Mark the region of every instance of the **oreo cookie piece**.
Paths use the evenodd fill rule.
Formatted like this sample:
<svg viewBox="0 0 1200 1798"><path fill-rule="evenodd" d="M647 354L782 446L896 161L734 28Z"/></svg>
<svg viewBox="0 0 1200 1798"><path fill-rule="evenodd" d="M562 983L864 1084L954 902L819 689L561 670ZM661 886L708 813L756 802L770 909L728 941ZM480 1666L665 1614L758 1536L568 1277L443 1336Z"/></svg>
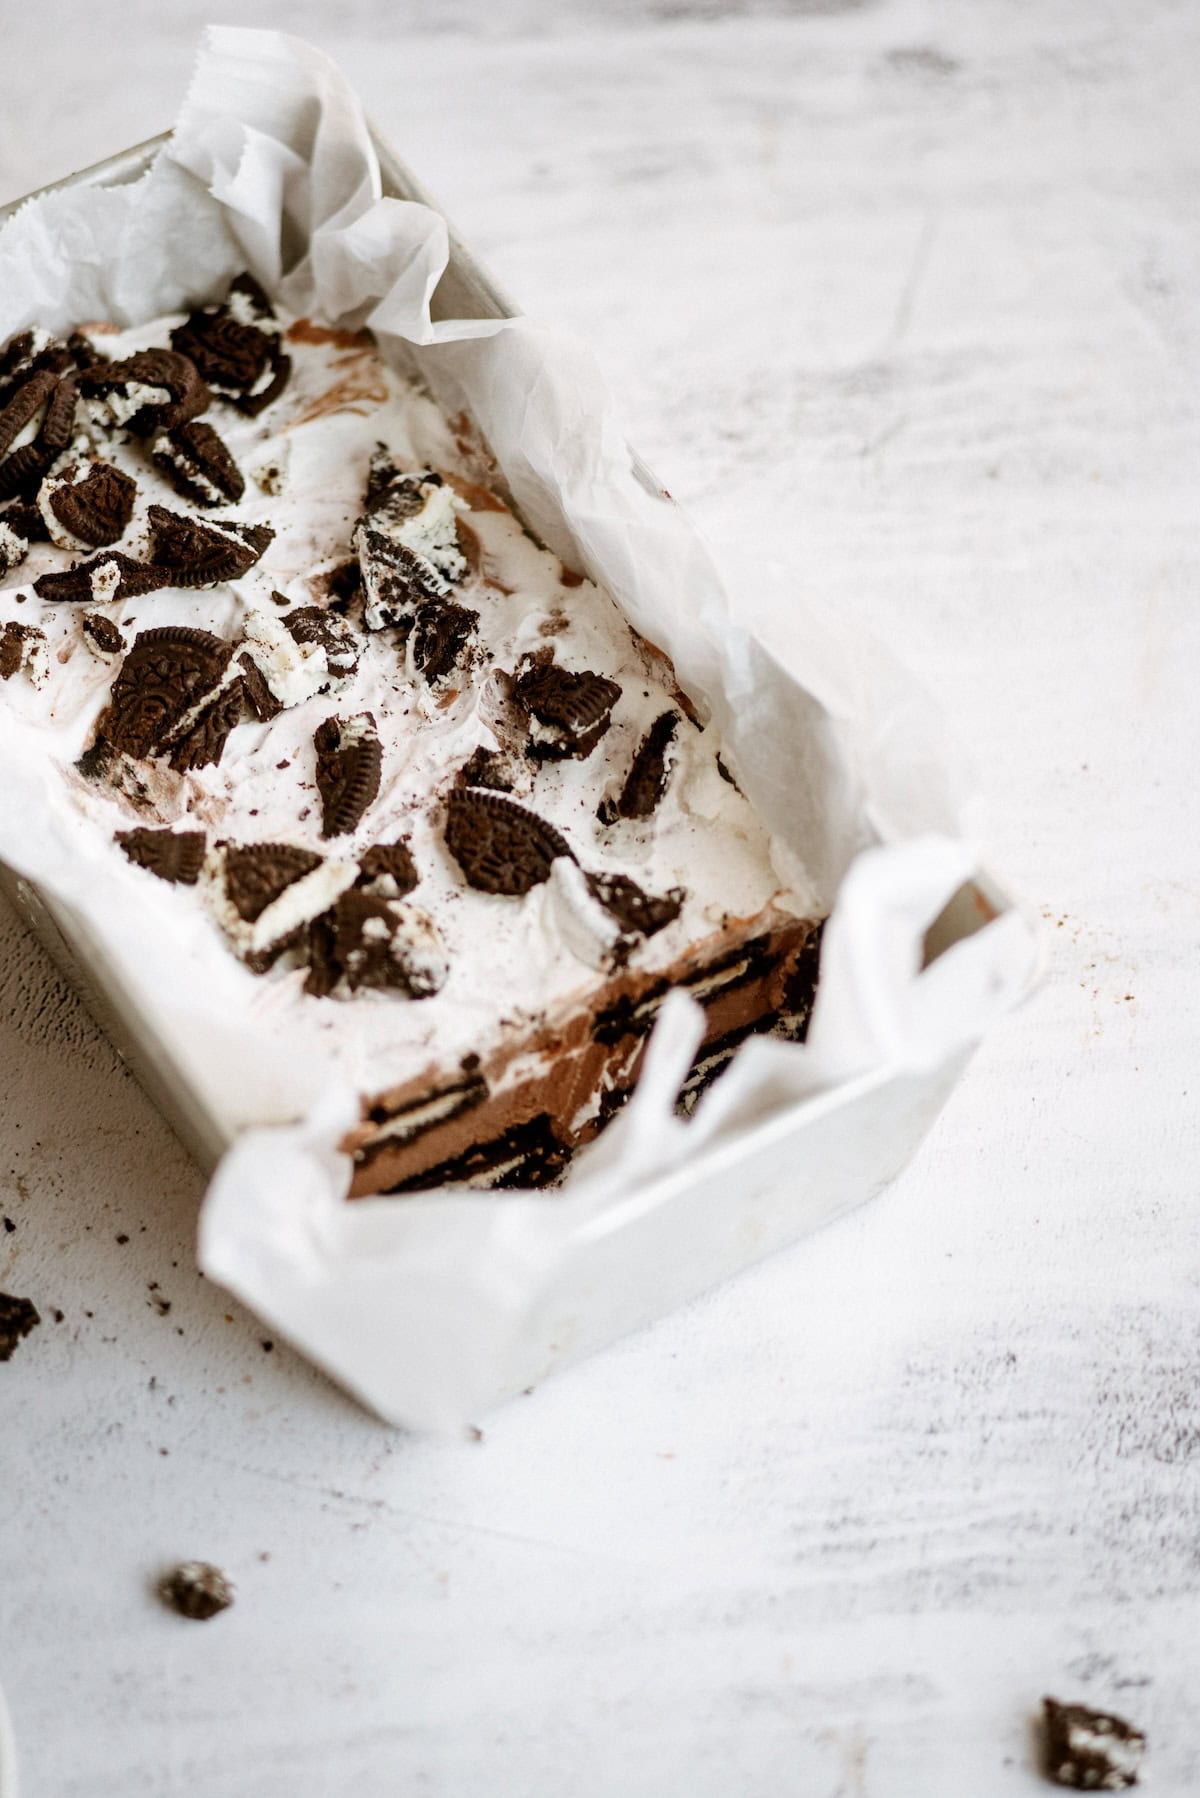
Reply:
<svg viewBox="0 0 1200 1798"><path fill-rule="evenodd" d="M357 886L384 880L391 883L388 890L393 896L402 897L415 888L419 881L420 876L408 845L402 840L398 839L392 843L371 845L358 856L360 873Z"/></svg>
<svg viewBox="0 0 1200 1798"><path fill-rule="evenodd" d="M435 599L427 601L418 608L408 642L408 655L414 665L432 685L447 676L460 662L479 622L479 613L452 601Z"/></svg>
<svg viewBox="0 0 1200 1798"><path fill-rule="evenodd" d="M151 562L169 575L165 584L183 588L206 588L243 577L262 556L275 534L269 526L224 521L219 525L179 514L153 504L148 511Z"/></svg>
<svg viewBox="0 0 1200 1798"><path fill-rule="evenodd" d="M363 989L390 989L416 1000L438 993L447 978L448 964L438 932L427 914L397 898L390 898L356 888L342 895L328 914L314 925L312 936L317 940L310 961L310 980L305 991L326 997L342 986L350 993Z"/></svg>
<svg viewBox="0 0 1200 1798"><path fill-rule="evenodd" d="M151 446L152 460L180 494L199 506L218 506L240 500L245 490L245 480L229 449L213 427L203 420L192 420L155 437Z"/></svg>
<svg viewBox="0 0 1200 1798"><path fill-rule="evenodd" d="M610 726L612 710L622 691L617 682L588 670L571 672L551 662L524 667L513 683L513 698L527 716L530 734L530 753L536 758L582 758L590 754Z"/></svg>
<svg viewBox="0 0 1200 1798"><path fill-rule="evenodd" d="M628 876L612 873L601 873L587 876L588 888L592 895L610 914L625 933L647 938L655 934L678 917L686 896L683 888L673 888L661 896L648 895Z"/></svg>
<svg viewBox="0 0 1200 1798"><path fill-rule="evenodd" d="M667 711L657 718L642 740L621 790L615 799L605 798L597 810L601 822L610 823L617 818L630 820L650 817L665 794L669 773L668 753L677 733L679 718L675 712Z"/></svg>
<svg viewBox="0 0 1200 1798"><path fill-rule="evenodd" d="M1115 1791L1135 1786L1146 1747L1146 1735L1118 1716L1077 1704L1063 1704L1050 1697L1043 1698L1043 1731L1044 1771L1052 1781L1068 1789Z"/></svg>
<svg viewBox="0 0 1200 1798"><path fill-rule="evenodd" d="M364 622L368 630L400 627L411 628L419 607L427 601L447 597L450 586L433 565L408 546L377 531L368 522L361 522L355 531L354 546L358 555L364 599Z"/></svg>
<svg viewBox="0 0 1200 1798"><path fill-rule="evenodd" d="M29 550L29 539L14 526L7 514L0 517L0 576L15 570L24 560Z"/></svg>
<svg viewBox="0 0 1200 1798"><path fill-rule="evenodd" d="M109 662L114 660L126 649L126 639L116 623L101 613L85 613L81 619L81 633L88 648L100 661Z"/></svg>
<svg viewBox="0 0 1200 1798"><path fill-rule="evenodd" d="M135 560L118 551L108 550L85 562L77 563L70 570L43 574L32 584L40 599L51 602L103 604L152 592L171 584L168 572Z"/></svg>
<svg viewBox="0 0 1200 1798"><path fill-rule="evenodd" d="M282 352L280 327L262 287L246 272L232 283L224 303L202 307L192 312L185 323L171 332L172 347L193 360L210 390L249 416L257 415L282 391L290 371L290 361Z"/></svg>
<svg viewBox="0 0 1200 1798"><path fill-rule="evenodd" d="M282 702L276 697L262 668L251 652L243 651L238 657L238 664L242 672L243 697L252 716L259 722L268 722L277 717L284 708Z"/></svg>
<svg viewBox="0 0 1200 1798"><path fill-rule="evenodd" d="M75 367L81 371L92 369L104 363L107 359L83 332L76 330L69 335L66 341L66 346Z"/></svg>
<svg viewBox="0 0 1200 1798"><path fill-rule="evenodd" d="M358 872L356 863L331 860L301 846L284 843L237 844L221 843L207 856L202 873L204 895L236 953L254 973L264 973L285 950L304 939L312 923L324 914L352 887Z"/></svg>
<svg viewBox="0 0 1200 1798"><path fill-rule="evenodd" d="M318 726L313 739L317 755L316 782L322 805L322 836L329 837L346 834L356 827L379 792L382 769L382 753L373 715L365 712L347 719L329 717Z"/></svg>
<svg viewBox="0 0 1200 1798"><path fill-rule="evenodd" d="M49 541L49 533L44 520L36 504L32 501L17 500L6 504L0 512L0 522L16 535L24 539L27 544Z"/></svg>
<svg viewBox="0 0 1200 1798"><path fill-rule="evenodd" d="M82 544L100 548L116 543L130 523L138 484L121 470L105 462L91 462L85 456L56 463L43 481L37 499L51 539L62 548L72 548Z"/></svg>
<svg viewBox="0 0 1200 1798"><path fill-rule="evenodd" d="M31 497L49 467L70 442L73 430L76 394L74 373L61 376L42 368L18 383L0 413L0 499Z"/></svg>
<svg viewBox="0 0 1200 1798"><path fill-rule="evenodd" d="M197 368L187 356L168 349L146 349L114 362L98 362L78 374L79 386L93 422L103 428L124 428L141 437L175 429L205 410L212 398Z"/></svg>
<svg viewBox="0 0 1200 1798"><path fill-rule="evenodd" d="M49 661L46 635L38 627L13 621L6 621L0 629L0 680L8 681L22 671L35 688L40 688L49 676Z"/></svg>
<svg viewBox="0 0 1200 1798"><path fill-rule="evenodd" d="M504 756L498 751L489 751L480 744L455 776L455 785L462 788L470 787L483 788L504 793L512 793L515 783Z"/></svg>
<svg viewBox="0 0 1200 1798"><path fill-rule="evenodd" d="M56 377L72 369L73 361L69 348L39 327L16 334L0 355L0 409L4 408L33 374L47 372Z"/></svg>
<svg viewBox="0 0 1200 1798"><path fill-rule="evenodd" d="M57 377L46 369L31 374L17 385L11 396L0 411L0 459L6 459L13 449L34 441L50 399L58 384Z"/></svg>
<svg viewBox="0 0 1200 1798"><path fill-rule="evenodd" d="M249 613L244 623L246 647L240 660L246 671L247 692L253 711L264 720L274 716L284 707L300 704L356 672L360 650L358 636L344 620L320 607L302 608L281 618L274 612L260 606Z"/></svg>
<svg viewBox="0 0 1200 1798"><path fill-rule="evenodd" d="M241 674L231 659L231 645L207 631L170 625L138 633L112 688L109 705L98 723L98 733L118 752L136 759L168 754L171 766L180 771L219 762L226 738L241 712Z"/></svg>
<svg viewBox="0 0 1200 1798"><path fill-rule="evenodd" d="M677 889L661 899L650 898L627 876L605 874L589 875L572 860L560 857L550 869L546 916L561 939L577 958L597 970L609 971L627 963L638 943L670 922L680 911L684 895Z"/></svg>
<svg viewBox="0 0 1200 1798"><path fill-rule="evenodd" d="M525 807L498 792L469 788L449 794L444 840L470 886L486 893L520 897L548 879L553 862L559 857L574 858L568 843L554 827Z"/></svg>
<svg viewBox="0 0 1200 1798"><path fill-rule="evenodd" d="M116 833L115 840L131 862L169 883L192 885L198 881L206 854L206 837L203 831L188 831L176 832L170 829L137 828Z"/></svg>
<svg viewBox="0 0 1200 1798"><path fill-rule="evenodd" d="M463 503L441 475L429 469L405 473L387 466L391 459L377 451L368 474L366 523L393 542L402 543L432 567L445 582L455 583L462 579L468 568L457 541L457 517Z"/></svg>
<svg viewBox="0 0 1200 1798"><path fill-rule="evenodd" d="M357 671L362 647L358 634L341 616L323 607L313 606L298 608L286 614L282 622L296 644L320 649L325 652L325 660L330 674L339 678L349 678Z"/></svg>

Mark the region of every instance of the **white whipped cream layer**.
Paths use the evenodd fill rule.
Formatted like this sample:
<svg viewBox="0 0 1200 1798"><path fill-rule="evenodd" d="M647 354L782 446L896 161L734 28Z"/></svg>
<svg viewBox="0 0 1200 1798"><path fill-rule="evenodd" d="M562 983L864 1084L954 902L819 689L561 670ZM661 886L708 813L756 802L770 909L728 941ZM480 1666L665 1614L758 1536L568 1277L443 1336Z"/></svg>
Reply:
<svg viewBox="0 0 1200 1798"><path fill-rule="evenodd" d="M248 480L242 501L197 512L152 465L147 446L90 417L92 449L137 479L134 519L116 549L135 558L146 554L146 508L155 503L218 525L223 521L270 524L276 535L258 565L238 582L203 591L169 589L117 602L108 570L95 579L89 605L41 603L31 589L37 575L84 558L51 544L33 544L19 574L0 575L0 614L46 632L51 679L39 689L15 680L0 688L0 698L39 726L84 829L106 838L133 825L204 828L210 839L300 843L344 864L372 844L407 839L421 876L410 902L431 919L448 967L440 990L418 1002L377 990L334 1001L304 995L305 970L284 958L263 977L234 967L247 1018L286 1038L297 1067L297 1111L313 1088L313 1068L342 1074L369 1093L515 1037L593 989L608 947L609 925L568 866L523 898L497 897L471 889L443 843L443 801L472 751L511 746L493 669L515 670L522 656L550 647L563 668L600 672L621 684L610 728L584 760L510 758L517 798L564 834L584 871L627 874L652 896L684 888L681 915L632 951L632 969L658 970L732 919L751 919L768 906L810 917L812 896L784 882L758 815L718 769L719 738L680 715L666 794L650 819L601 824L596 812L603 794L619 790L646 730L666 708L679 709L667 664L636 637L607 593L571 574L486 493L487 460L418 387L387 368L367 341L284 320L285 349L294 367L285 391L254 419L218 399L203 416L225 440ZM438 502L425 523L444 550L449 522L460 519L479 547L450 597L480 614L476 656L432 687L411 668L395 631L362 631L358 670L325 690L325 659L282 639L273 591L296 607L322 602L320 575L350 558L372 453L382 441L402 470L435 469L456 480L456 498ZM229 736L220 765L176 775L162 761L138 765L140 802L75 770L119 669L90 653L80 627L88 608L113 619L131 647L138 630L180 624L256 641L276 658L272 686L287 708L267 724L245 720ZM312 734L326 717L373 714L384 753L381 790L352 835L323 840ZM203 894L208 885L168 888L163 899L187 953L233 961L233 952ZM98 347L112 359L167 344L178 314L125 332L92 331ZM127 863L114 843L134 904L156 877Z"/></svg>

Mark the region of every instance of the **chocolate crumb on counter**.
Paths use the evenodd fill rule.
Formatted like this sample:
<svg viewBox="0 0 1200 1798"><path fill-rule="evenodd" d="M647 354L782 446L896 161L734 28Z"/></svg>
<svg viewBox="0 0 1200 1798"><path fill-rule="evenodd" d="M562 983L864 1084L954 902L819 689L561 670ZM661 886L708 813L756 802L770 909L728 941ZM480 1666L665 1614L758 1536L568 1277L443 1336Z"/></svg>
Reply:
<svg viewBox="0 0 1200 1798"><path fill-rule="evenodd" d="M8 1362L21 1341L41 1323L40 1315L30 1299L0 1293L0 1362Z"/></svg>
<svg viewBox="0 0 1200 1798"><path fill-rule="evenodd" d="M1078 1704L1065 1704L1047 1695L1043 1700L1043 1734L1044 1768L1047 1777L1059 1786L1074 1790L1115 1791L1135 1787L1146 1746L1145 1734L1118 1716Z"/></svg>
<svg viewBox="0 0 1200 1798"><path fill-rule="evenodd" d="M208 1621L234 1603L234 1589L227 1575L215 1565L198 1561L188 1561L178 1565L159 1582L158 1593L165 1604L183 1618L196 1621Z"/></svg>

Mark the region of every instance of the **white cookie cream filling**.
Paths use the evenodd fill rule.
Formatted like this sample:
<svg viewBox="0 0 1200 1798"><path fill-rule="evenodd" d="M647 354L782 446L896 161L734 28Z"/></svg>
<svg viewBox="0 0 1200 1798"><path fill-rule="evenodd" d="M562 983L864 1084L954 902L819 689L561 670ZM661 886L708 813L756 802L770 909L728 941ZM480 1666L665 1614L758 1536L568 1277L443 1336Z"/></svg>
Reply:
<svg viewBox="0 0 1200 1798"><path fill-rule="evenodd" d="M170 389L133 380L124 383L107 394L86 397L83 402L83 410L90 423L102 431L123 426L145 407L167 405L171 400Z"/></svg>
<svg viewBox="0 0 1200 1798"><path fill-rule="evenodd" d="M287 886L252 922L242 918L227 893L225 882L225 848L219 847L206 856L198 885L203 897L237 954L244 960L260 955L316 919L353 885L359 873L357 864L329 858Z"/></svg>
<svg viewBox="0 0 1200 1798"><path fill-rule="evenodd" d="M94 564L89 573L89 581L93 604L101 605L110 603L115 599L121 583L122 576L120 565L112 558Z"/></svg>
<svg viewBox="0 0 1200 1798"><path fill-rule="evenodd" d="M47 398L35 411L13 438L5 453L6 457L18 450L31 444L35 441L44 422L49 401Z"/></svg>
<svg viewBox="0 0 1200 1798"><path fill-rule="evenodd" d="M340 672L331 668L326 648L321 644L297 643L279 616L258 607L244 619L245 646L253 658L274 698L285 707L299 705L327 688Z"/></svg>

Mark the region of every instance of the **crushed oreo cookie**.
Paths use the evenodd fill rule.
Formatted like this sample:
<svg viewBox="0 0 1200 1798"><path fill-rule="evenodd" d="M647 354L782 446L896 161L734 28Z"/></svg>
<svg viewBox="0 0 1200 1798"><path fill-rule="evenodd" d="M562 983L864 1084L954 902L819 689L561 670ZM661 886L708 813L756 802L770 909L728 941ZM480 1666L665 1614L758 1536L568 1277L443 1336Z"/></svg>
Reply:
<svg viewBox="0 0 1200 1798"><path fill-rule="evenodd" d="M339 677L349 678L357 672L362 646L361 640L353 627L337 614L321 606L301 607L288 613L281 622L298 645L311 645L324 649L329 672Z"/></svg>
<svg viewBox="0 0 1200 1798"><path fill-rule="evenodd" d="M206 852L206 837L203 831L176 832L168 828L136 828L116 833L115 840L130 861L168 883L194 885L199 879Z"/></svg>
<svg viewBox="0 0 1200 1798"><path fill-rule="evenodd" d="M344 614L362 591L362 576L357 558L341 562L322 577L330 610Z"/></svg>
<svg viewBox="0 0 1200 1798"><path fill-rule="evenodd" d="M31 499L47 471L72 440L76 398L75 373L58 376L43 368L19 386L0 414L0 501L15 497Z"/></svg>
<svg viewBox="0 0 1200 1798"><path fill-rule="evenodd" d="M280 714L284 708L283 704L275 695L268 679L255 655L247 650L238 655L238 664L242 672L242 689L247 708L254 719L260 722L269 722Z"/></svg>
<svg viewBox="0 0 1200 1798"><path fill-rule="evenodd" d="M125 651L126 639L116 623L101 613L84 613L81 619L81 633L87 646L100 661L110 662Z"/></svg>
<svg viewBox="0 0 1200 1798"><path fill-rule="evenodd" d="M1145 1734L1117 1716L1077 1704L1064 1704L1048 1696L1043 1699L1043 1732L1044 1768L1048 1778L1063 1787L1076 1790L1115 1791L1135 1786L1146 1747Z"/></svg>
<svg viewBox="0 0 1200 1798"><path fill-rule="evenodd" d="M7 516L0 516L0 576L13 571L25 560L29 547L29 539L17 530Z"/></svg>
<svg viewBox="0 0 1200 1798"><path fill-rule="evenodd" d="M231 669L231 646L211 633L190 627L170 626L139 632L125 658L97 731L115 750L137 759L169 754L170 765L180 771L219 762L227 736L238 720L242 699L239 670Z"/></svg>
<svg viewBox="0 0 1200 1798"><path fill-rule="evenodd" d="M204 588L242 578L261 557L275 536L271 527L223 520L220 525L176 513L153 504L148 511L151 562L169 574L168 585L184 588Z"/></svg>
<svg viewBox="0 0 1200 1798"><path fill-rule="evenodd" d="M45 478L39 492L39 505L51 513L59 529L47 519L50 535L60 547L72 548L81 543L96 548L112 545L123 535L131 520L137 489L136 481L111 464L81 460L55 466Z"/></svg>
<svg viewBox="0 0 1200 1798"><path fill-rule="evenodd" d="M0 355L0 409L4 406L15 391L32 374L43 371L58 375L72 367L73 359L69 344L65 345L37 326L18 333L11 338Z"/></svg>
<svg viewBox="0 0 1200 1798"><path fill-rule="evenodd" d="M392 882L396 896L403 896L414 889L419 882L419 873L407 843L399 839L391 843L370 845L358 858L361 871L357 885L361 885L385 878Z"/></svg>
<svg viewBox="0 0 1200 1798"><path fill-rule="evenodd" d="M56 376L46 369L31 374L17 387L0 412L0 460L6 459L22 433L26 433L44 411L58 384Z"/></svg>
<svg viewBox="0 0 1200 1798"><path fill-rule="evenodd" d="M682 888L672 888L663 896L649 896L630 878L622 874L602 873L587 876L588 890L619 925L622 932L646 938L655 934L678 917L686 896Z"/></svg>
<svg viewBox="0 0 1200 1798"><path fill-rule="evenodd" d="M470 886L494 895L521 896L548 879L552 862L559 856L574 859L570 846L555 828L530 810L498 792L469 788L450 792L444 840Z"/></svg>
<svg viewBox="0 0 1200 1798"><path fill-rule="evenodd" d="M382 769L382 753L373 715L365 712L347 719L329 717L318 726L313 739L317 755L316 782L322 805L322 836L329 837L346 834L355 828L379 792Z"/></svg>
<svg viewBox="0 0 1200 1798"><path fill-rule="evenodd" d="M368 989L397 991L414 1000L432 996L443 987L448 970L445 952L433 921L425 912L382 890L390 884L385 878L374 883L379 890L352 889L341 896L331 910L315 922L310 933L310 974L305 990L315 996L328 996L343 985L348 992Z"/></svg>
<svg viewBox="0 0 1200 1798"><path fill-rule="evenodd" d="M69 335L66 341L66 348L75 367L81 371L93 369L107 360L84 332L77 330Z"/></svg>
<svg viewBox="0 0 1200 1798"><path fill-rule="evenodd" d="M37 627L13 621L6 621L0 629L0 680L8 681L22 671L35 687L43 685L49 673L48 647L45 633Z"/></svg>
<svg viewBox="0 0 1200 1798"><path fill-rule="evenodd" d="M502 753L488 750L480 744L458 772L455 783L459 787L477 787L510 794L514 789L515 783L506 759Z"/></svg>
<svg viewBox="0 0 1200 1798"><path fill-rule="evenodd" d="M30 500L15 500L6 503L0 511L0 522L28 544L49 541L49 533L44 519L35 502Z"/></svg>
<svg viewBox="0 0 1200 1798"><path fill-rule="evenodd" d="M212 398L194 362L176 350L146 349L114 362L97 362L78 374L79 387L94 423L102 428L125 428L141 438L178 428L205 410Z"/></svg>
<svg viewBox="0 0 1200 1798"><path fill-rule="evenodd" d="M162 1601L179 1615L189 1620L202 1621L209 1620L231 1606L234 1600L234 1588L226 1575L214 1565L196 1561L190 1561L178 1565L160 1581L158 1589Z"/></svg>
<svg viewBox="0 0 1200 1798"><path fill-rule="evenodd" d="M108 550L86 561L75 564L70 570L43 574L33 584L38 597L49 602L103 604L138 596L158 590L172 583L169 572L136 560L117 550Z"/></svg>
<svg viewBox="0 0 1200 1798"><path fill-rule="evenodd" d="M479 613L452 601L435 599L427 601L419 607L408 641L409 654L413 664L431 684L443 679L462 661L464 652L473 636L479 620Z"/></svg>
<svg viewBox="0 0 1200 1798"><path fill-rule="evenodd" d="M460 503L455 493L441 475L429 469L404 473L396 468L384 446L378 446L368 473L365 523L374 532L412 552L425 567L432 586L444 594L447 585L460 582L468 570L457 539L457 519Z"/></svg>
<svg viewBox="0 0 1200 1798"><path fill-rule="evenodd" d="M151 447L152 460L181 496L200 506L218 506L239 501L245 491L245 479L229 449L213 427L203 420L193 420L156 436Z"/></svg>
<svg viewBox="0 0 1200 1798"><path fill-rule="evenodd" d="M40 1314L30 1300L0 1293L0 1363L9 1360L22 1340L30 1334L41 1322Z"/></svg>
<svg viewBox="0 0 1200 1798"><path fill-rule="evenodd" d="M280 328L265 292L249 273L239 276L231 285L224 303L200 307L170 334L173 348L193 361L210 390L247 415L256 416L281 393L290 372L290 359L282 352Z"/></svg>
<svg viewBox="0 0 1200 1798"><path fill-rule="evenodd" d="M431 564L402 542L397 542L365 524L359 524L354 540L357 551L365 600L363 618L368 630L402 627L411 628L419 607L428 600L445 598L449 591L448 584Z"/></svg>
<svg viewBox="0 0 1200 1798"><path fill-rule="evenodd" d="M300 845L284 843L220 844L207 856L202 873L205 895L237 954L255 974L265 973L285 950L305 939L311 924L324 913L353 885L359 871L356 863L331 861Z"/></svg>
<svg viewBox="0 0 1200 1798"><path fill-rule="evenodd" d="M610 726L612 710L622 691L617 682L588 670L571 672L549 660L524 667L513 683L513 698L529 720L531 754L537 758L582 758L591 753Z"/></svg>
<svg viewBox="0 0 1200 1798"><path fill-rule="evenodd" d="M632 820L651 816L664 795L669 775L668 753L674 741L679 723L678 713L666 711L656 719L641 742L622 788L616 797L604 799L597 811L601 822L610 823L617 818Z"/></svg>

